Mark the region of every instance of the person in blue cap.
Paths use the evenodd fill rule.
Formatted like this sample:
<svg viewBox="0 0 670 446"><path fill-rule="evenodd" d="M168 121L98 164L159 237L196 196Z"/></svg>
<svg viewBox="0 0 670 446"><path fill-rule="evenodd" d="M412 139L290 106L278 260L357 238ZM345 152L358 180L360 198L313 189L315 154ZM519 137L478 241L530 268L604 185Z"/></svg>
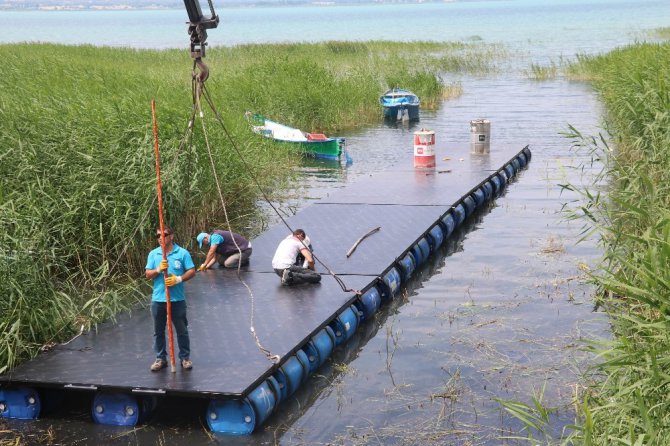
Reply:
<svg viewBox="0 0 670 446"><path fill-rule="evenodd" d="M200 249L204 245L209 245L209 247L205 261L199 266L198 271L204 271L212 267L216 261L225 268L236 268L240 265L244 266L249 263L249 259L252 253L252 247L250 242L245 238L239 234L230 231L214 230L211 234L204 232L200 233L196 238Z"/></svg>
<svg viewBox="0 0 670 446"><path fill-rule="evenodd" d="M163 260L161 229L157 228L157 237L159 246L151 251L148 255L145 271L145 277L153 282L153 288L151 309L154 325L154 350L156 358L150 369L155 372L168 366L165 336L167 321L167 303L165 287L169 287L170 291L171 314L172 322L175 328L181 364L185 370L190 370L193 366L190 357L190 341L188 331L187 310L183 283L189 280L195 276L195 266L188 251L175 243L172 229L168 226L164 225L165 250L167 259ZM164 278L164 270L168 271L169 276Z"/></svg>

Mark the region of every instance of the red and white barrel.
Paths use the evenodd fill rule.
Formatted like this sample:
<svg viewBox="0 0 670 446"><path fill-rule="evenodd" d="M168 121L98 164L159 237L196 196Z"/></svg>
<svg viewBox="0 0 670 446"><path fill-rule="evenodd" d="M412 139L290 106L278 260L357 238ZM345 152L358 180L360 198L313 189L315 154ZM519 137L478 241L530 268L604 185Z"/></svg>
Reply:
<svg viewBox="0 0 670 446"><path fill-rule="evenodd" d="M435 145L435 132L431 130L421 129L421 130L414 132L414 168L433 168L436 166L434 145Z"/></svg>

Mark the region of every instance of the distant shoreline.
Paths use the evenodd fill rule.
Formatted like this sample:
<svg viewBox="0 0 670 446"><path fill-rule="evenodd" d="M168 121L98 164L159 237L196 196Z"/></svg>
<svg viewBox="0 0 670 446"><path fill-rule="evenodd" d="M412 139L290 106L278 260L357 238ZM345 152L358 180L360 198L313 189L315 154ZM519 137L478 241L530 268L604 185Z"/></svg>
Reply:
<svg viewBox="0 0 670 446"><path fill-rule="evenodd" d="M51 5L47 2L17 1L0 0L0 11L42 11L46 12L61 11L131 11L154 10L167 10L184 9L183 2L173 2L162 4L158 4L150 2L137 1L132 4L119 3L115 4L102 0L98 2L90 2L86 4L74 2L55 2ZM317 7L362 5L367 4L410 4L433 3L451 3L457 0L368 0L358 1L354 0L344 1L306 1L300 0L288 1L262 0L254 3L234 2L226 1L224 5L215 5L216 9L272 7L309 6ZM210 11L202 10L207 16Z"/></svg>

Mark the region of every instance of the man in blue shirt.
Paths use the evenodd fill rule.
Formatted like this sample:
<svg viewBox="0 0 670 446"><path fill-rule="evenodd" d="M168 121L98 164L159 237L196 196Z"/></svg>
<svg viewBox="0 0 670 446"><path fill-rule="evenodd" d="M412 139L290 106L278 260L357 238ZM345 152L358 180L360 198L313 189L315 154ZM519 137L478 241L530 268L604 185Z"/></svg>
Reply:
<svg viewBox="0 0 670 446"><path fill-rule="evenodd" d="M154 323L154 350L157 357L151 367L151 371L159 371L167 366L167 356L165 334L167 319L167 304L165 292L165 286L170 287L171 317L176 333L180 359L182 367L187 370L192 369L192 362L190 358L190 345L184 288L184 282L195 276L195 266L188 251L174 243L174 234L170 227L164 225L165 243L165 250L167 254L167 260L163 260L162 247L158 246L149 253L145 270L146 278L153 281L153 287L151 311ZM156 236L160 245L161 242L161 233L159 227ZM164 279L164 270L169 272L168 278Z"/></svg>
<svg viewBox="0 0 670 446"><path fill-rule="evenodd" d="M203 232L197 235L196 239L200 249L203 245L209 245L208 253L204 262L198 269L198 271L203 271L211 267L217 260L221 266L228 268L236 268L240 265L247 265L252 252L251 242L239 234L229 231L215 230L210 234Z"/></svg>

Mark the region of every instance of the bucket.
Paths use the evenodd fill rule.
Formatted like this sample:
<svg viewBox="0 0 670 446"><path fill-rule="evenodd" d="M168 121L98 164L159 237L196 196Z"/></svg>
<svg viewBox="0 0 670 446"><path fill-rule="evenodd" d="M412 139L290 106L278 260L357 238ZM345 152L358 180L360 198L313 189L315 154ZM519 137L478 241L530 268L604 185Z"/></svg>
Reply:
<svg viewBox="0 0 670 446"><path fill-rule="evenodd" d="M414 168L433 168L436 166L434 144L435 146L435 132L431 130L422 129L414 133Z"/></svg>
<svg viewBox="0 0 670 446"><path fill-rule="evenodd" d="M470 120L471 132L471 154L486 154L490 153L490 120L485 119Z"/></svg>

